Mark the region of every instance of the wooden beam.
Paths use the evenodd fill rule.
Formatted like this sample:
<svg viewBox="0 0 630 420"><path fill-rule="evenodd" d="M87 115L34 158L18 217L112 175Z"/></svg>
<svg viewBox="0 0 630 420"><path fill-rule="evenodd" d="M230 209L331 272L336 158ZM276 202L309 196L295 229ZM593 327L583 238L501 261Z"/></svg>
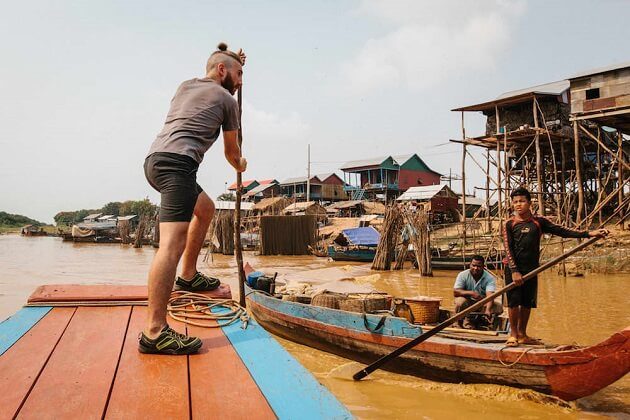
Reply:
<svg viewBox="0 0 630 420"><path fill-rule="evenodd" d="M542 158L541 154L539 134L537 132L535 135L536 167L537 188L539 193L537 197L538 199L538 210L541 215L545 216L545 207L543 194L542 167ZM535 100L532 102L533 106L533 111L534 123L536 130L539 127L538 122L538 113L536 107L536 102Z"/></svg>
<svg viewBox="0 0 630 420"><path fill-rule="evenodd" d="M462 182L462 220L463 224L462 245L462 258L465 262L466 240L466 178L465 171L466 149L466 144L465 141L462 145L462 160L461 164L462 172L461 176ZM465 140L466 139L464 118L464 113L462 110L461 114L462 134L462 139Z"/></svg>
<svg viewBox="0 0 630 420"><path fill-rule="evenodd" d="M580 129L599 145L608 153L614 157L617 153L612 152L611 150L596 137L585 128L580 125ZM618 154L620 154L620 158L618 160L618 164L623 165L626 169L630 170L630 164L629 164L623 160L623 153L622 149L620 149L621 153Z"/></svg>

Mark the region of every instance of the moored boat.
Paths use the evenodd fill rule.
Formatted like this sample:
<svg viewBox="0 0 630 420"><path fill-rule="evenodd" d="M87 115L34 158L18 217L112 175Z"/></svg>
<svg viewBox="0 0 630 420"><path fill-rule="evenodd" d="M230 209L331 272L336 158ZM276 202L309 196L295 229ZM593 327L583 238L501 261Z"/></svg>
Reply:
<svg viewBox="0 0 630 420"><path fill-rule="evenodd" d="M422 343L384 366L388 370L446 382L491 383L531 389L570 401L590 395L616 381L630 371L630 326L598 344L587 347L565 346L530 346L506 349L502 337L471 339L465 336L450 334L437 335ZM364 363L371 363L423 333L422 326L411 324L404 319L390 316L355 313L278 299L247 288L248 307L261 325L273 333L293 341Z"/></svg>

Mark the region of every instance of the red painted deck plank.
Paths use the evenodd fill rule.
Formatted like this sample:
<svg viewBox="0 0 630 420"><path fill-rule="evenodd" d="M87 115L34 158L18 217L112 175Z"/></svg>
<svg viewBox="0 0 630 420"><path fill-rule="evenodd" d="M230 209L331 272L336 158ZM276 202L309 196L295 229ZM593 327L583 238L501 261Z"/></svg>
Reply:
<svg viewBox="0 0 630 420"><path fill-rule="evenodd" d="M139 353L137 349L138 341L138 335L145 325L147 307L134 306L132 313L126 338L105 418L111 419L136 418L189 419L188 371L186 356L151 355ZM184 333L186 326L169 318L169 324L178 331Z"/></svg>
<svg viewBox="0 0 630 420"><path fill-rule="evenodd" d="M31 295L28 300L29 303L52 302L102 301L147 301L147 285L84 285L62 284L60 285L47 285L39 286ZM221 284L219 288L213 291L203 293L210 297L227 299L231 298L231 291L229 285L225 284Z"/></svg>
<svg viewBox="0 0 630 420"><path fill-rule="evenodd" d="M74 308L54 308L42 319L35 325L0 357L0 408L0 419L9 419L13 417L26 397L37 377L41 371L76 309Z"/></svg>
<svg viewBox="0 0 630 420"><path fill-rule="evenodd" d="M82 307L78 308L22 408L19 413L19 418L35 418L40 419L51 418L79 418L83 419L100 418L104 410L120 353L131 308L127 306L119 307Z"/></svg>
<svg viewBox="0 0 630 420"><path fill-rule="evenodd" d="M220 328L204 328L188 325L188 334L202 338L204 344L198 355L189 356L192 412L192 419L216 418L229 419L275 419L276 416L240 358Z"/></svg>

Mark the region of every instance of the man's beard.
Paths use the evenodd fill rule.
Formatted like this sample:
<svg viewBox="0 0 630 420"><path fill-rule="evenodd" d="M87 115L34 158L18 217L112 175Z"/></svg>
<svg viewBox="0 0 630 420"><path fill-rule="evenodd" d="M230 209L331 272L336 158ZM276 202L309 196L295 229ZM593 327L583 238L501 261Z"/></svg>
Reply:
<svg viewBox="0 0 630 420"><path fill-rule="evenodd" d="M236 91L236 85L230 73L227 73L226 76L225 80L220 84L233 95Z"/></svg>

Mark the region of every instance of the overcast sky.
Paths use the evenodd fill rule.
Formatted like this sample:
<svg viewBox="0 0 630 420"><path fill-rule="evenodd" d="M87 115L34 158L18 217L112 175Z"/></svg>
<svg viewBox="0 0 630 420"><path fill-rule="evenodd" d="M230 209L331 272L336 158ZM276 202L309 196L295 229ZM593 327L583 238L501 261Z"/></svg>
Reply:
<svg viewBox="0 0 630 420"><path fill-rule="evenodd" d="M306 175L307 146L310 142L313 173L335 171L344 161L393 154L418 153L432 169L442 173L460 172L460 149L447 140L461 137L460 116L452 108L495 98L502 92L562 79L582 70L630 60L630 1L421 1L417 0L359 1L100 1L25 1L4 2L0 22L0 210L50 222L57 211L101 207L105 202L149 198L156 203L159 195L147 185L141 166L151 143L161 128L172 96L181 81L204 75L205 60L221 40L233 49L244 48L248 56L244 77L244 154L250 165L244 179L283 178ZM221 141L207 152L197 180L213 196L220 194L236 177L224 158ZM483 119L474 113L467 116L467 135L482 135ZM473 184L482 186L481 177L470 162Z"/></svg>

